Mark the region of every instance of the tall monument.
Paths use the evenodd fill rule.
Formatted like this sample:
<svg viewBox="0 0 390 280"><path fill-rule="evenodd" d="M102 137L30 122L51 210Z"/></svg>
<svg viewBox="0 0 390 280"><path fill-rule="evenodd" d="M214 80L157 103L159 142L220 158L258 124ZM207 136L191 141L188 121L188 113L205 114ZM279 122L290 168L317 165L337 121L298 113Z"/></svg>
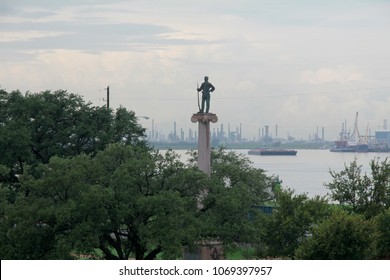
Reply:
<svg viewBox="0 0 390 280"><path fill-rule="evenodd" d="M209 79L206 75L203 82L200 87L197 87L198 97L198 104L199 112L195 114L191 117L191 121L194 123L198 122L198 168L207 174L210 175L211 171L211 161L210 128L210 122L215 123L219 120L216 115L217 114L209 113L210 103L210 93L214 92L215 88L209 81ZM199 96L199 92L202 91L202 101L200 107Z"/></svg>
<svg viewBox="0 0 390 280"><path fill-rule="evenodd" d="M194 123L198 122L198 168L205 173L210 176L211 172L211 146L210 127L210 123L216 123L218 120L217 114L209 113L210 103L210 93L214 91L215 87L210 83L208 81L208 77L206 76L201 86L197 88L198 96L198 104L199 112L192 115L191 120ZM197 243L197 249L192 249L196 251L186 251L183 259L219 260L223 258L223 250L222 243L217 240L204 240ZM199 195L203 198L207 194L207 190L203 190ZM202 91L202 103L200 107L199 92Z"/></svg>

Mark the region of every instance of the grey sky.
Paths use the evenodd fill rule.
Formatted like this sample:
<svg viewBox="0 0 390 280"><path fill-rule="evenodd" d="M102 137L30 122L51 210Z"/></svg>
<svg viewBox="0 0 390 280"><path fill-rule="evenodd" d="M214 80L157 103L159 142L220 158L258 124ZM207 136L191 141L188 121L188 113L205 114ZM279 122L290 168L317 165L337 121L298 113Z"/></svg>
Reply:
<svg viewBox="0 0 390 280"><path fill-rule="evenodd" d="M207 74L216 88L211 100L211 111L218 114L219 122L234 128L242 124L244 137L252 139L265 124L272 128L277 124L280 137L292 136L305 139L319 127L324 127L327 140L335 139L344 119L352 126L355 114L359 111L359 124L361 132L365 132L368 123L372 132L381 127L384 119L390 119L390 1L357 0L344 1L234 0L179 0L85 1L27 0L0 1L0 86L6 90L37 91L63 89L80 94L97 105L104 105L104 88L110 84L112 107L122 105L142 116L150 116L149 120L140 120L145 127L150 128L152 118L158 130L168 134L176 120L179 129L197 128L190 121L190 116L197 111L196 86Z"/></svg>

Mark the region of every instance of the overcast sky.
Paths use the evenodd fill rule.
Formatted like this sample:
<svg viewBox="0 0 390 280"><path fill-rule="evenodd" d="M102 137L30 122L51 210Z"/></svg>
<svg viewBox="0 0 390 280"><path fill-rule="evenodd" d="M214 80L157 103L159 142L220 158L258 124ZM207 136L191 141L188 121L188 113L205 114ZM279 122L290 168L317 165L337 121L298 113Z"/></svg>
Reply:
<svg viewBox="0 0 390 280"><path fill-rule="evenodd" d="M191 123L190 116L198 111L196 88L206 74L217 89L212 94L210 111L218 115L219 121L214 127L231 125L231 130L242 124L243 136L250 139L257 137L259 128L269 125L271 134L275 135L275 126L278 125L278 136L286 138L288 134L297 138L308 139L309 135L324 127L326 140L336 140L344 120L352 130L356 112L359 112L359 130L364 135L368 124L372 132L383 127L384 120L388 119L390 128L390 0L236 0L67 0L0 0L0 87L8 91L16 90L36 92L63 89L79 94L96 105L104 106L105 88L110 85L110 105L115 108L121 105L141 116L149 116L149 120L139 119L143 126L150 129L152 119L158 131L168 134L176 120L178 129L197 129L197 125Z"/></svg>

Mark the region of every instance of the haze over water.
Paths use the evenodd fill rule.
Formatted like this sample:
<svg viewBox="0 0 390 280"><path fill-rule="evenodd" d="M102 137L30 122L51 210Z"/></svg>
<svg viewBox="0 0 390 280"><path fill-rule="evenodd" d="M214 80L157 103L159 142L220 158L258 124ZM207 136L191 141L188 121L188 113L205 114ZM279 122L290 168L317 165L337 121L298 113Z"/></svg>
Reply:
<svg viewBox="0 0 390 280"><path fill-rule="evenodd" d="M255 167L265 169L268 175L278 175L282 182L282 186L291 188L297 193L306 193L311 197L318 195L325 196L328 191L324 184L331 182L332 178L329 172L330 170L339 172L345 168L345 165L349 166L356 157L358 165L362 165L363 172L371 173L369 163L374 159L379 158L381 162L387 158L390 154L386 153L343 153L331 152L328 150L298 150L297 156L248 156ZM237 150L237 151L246 155L248 150Z"/></svg>

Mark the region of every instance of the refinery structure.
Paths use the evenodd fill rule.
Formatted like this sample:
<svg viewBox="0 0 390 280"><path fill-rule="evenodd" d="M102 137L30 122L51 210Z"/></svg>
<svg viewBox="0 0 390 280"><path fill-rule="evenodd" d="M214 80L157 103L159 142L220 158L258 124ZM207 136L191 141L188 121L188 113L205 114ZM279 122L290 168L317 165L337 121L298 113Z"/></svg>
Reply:
<svg viewBox="0 0 390 280"><path fill-rule="evenodd" d="M273 126L272 129L269 125L265 125L257 129L257 133L250 139L243 137L243 130L246 128L241 124L234 126L229 123L225 124L223 123L212 128L210 132L211 139L214 144L224 144L252 142L261 142L267 144L271 144L280 141L293 141L297 139L289 135L285 138L278 137L278 125ZM198 140L198 131L194 128L190 128L187 130L178 126L176 122L173 122L172 129L168 133L164 133L156 129L152 119L152 128L147 130L147 138L149 142L156 143L196 143ZM316 132L309 136L309 140L324 140L324 128L321 133L318 133L318 127Z"/></svg>
<svg viewBox="0 0 390 280"><path fill-rule="evenodd" d="M359 115L356 111L355 120L348 128L347 121L342 122L340 126L340 131L337 138L325 140L325 128L318 126L314 128L312 133L308 134L307 139L297 139L288 133L284 137L280 137L278 125L271 126L265 125L257 129L257 133L249 139L242 136L246 127L241 124L235 125L221 123L211 129L210 133L212 146L217 146L222 145L235 147L252 148L266 146L286 146L308 148L317 148L328 149L333 152L390 152L390 131L387 127L387 120L383 120L383 126L374 131L371 130L368 124L363 130L359 129ZM196 128L183 128L174 121L171 126L171 130L163 132L157 129L153 120L151 120L151 125L146 132L148 141L153 145L159 147L170 147L175 148L179 146L191 148L196 146L198 138L198 132Z"/></svg>

